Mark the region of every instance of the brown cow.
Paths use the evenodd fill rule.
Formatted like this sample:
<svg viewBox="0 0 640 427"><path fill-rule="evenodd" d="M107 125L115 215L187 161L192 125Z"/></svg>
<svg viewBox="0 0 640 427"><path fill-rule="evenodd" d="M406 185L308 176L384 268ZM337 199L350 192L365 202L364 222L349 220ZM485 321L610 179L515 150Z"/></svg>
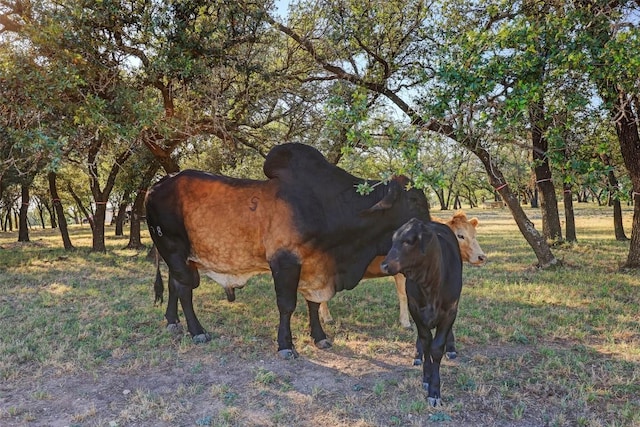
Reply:
<svg viewBox="0 0 640 427"><path fill-rule="evenodd" d="M279 355L286 359L297 356L290 327L291 317L296 307L298 292L307 300L311 335L319 348L329 348L331 344L322 328L318 313L320 303L328 301L338 291L351 289L357 285L374 258L389 252L393 231L414 216L430 222L428 203L423 192L410 186L407 177L395 177L385 185L379 182L369 182L375 189L368 195L358 195L354 188L366 182L329 163L315 148L302 144L283 144L273 148L266 157L263 167L267 180L237 179L195 171L185 171L164 178L153 186L147 194L145 206L148 228L159 253L169 267L169 297L165 315L169 328L178 329L178 300L182 308L189 332L195 342L205 342L212 339L198 320L193 307L193 292L200 284L200 271L224 286L229 302L235 298L235 288L241 288L253 275L271 271L279 314L277 339ZM164 290L162 282L157 280L155 286L156 300L162 301Z"/></svg>
<svg viewBox="0 0 640 427"><path fill-rule="evenodd" d="M479 222L477 218L468 219L466 215L463 211L458 211L447 221L438 218L432 217L434 221L448 225L456 236L463 261L475 266L483 265L488 260L477 240L477 229ZM408 305L405 287L405 279L402 273L394 276L400 311L399 317L399 321L402 326L406 328L411 328L411 323L409 317ZM386 276L380 269L380 263L384 257L376 257L368 267L366 272L364 278L377 278ZM320 318L326 323L332 323L333 319L329 310L327 302L320 305ZM453 353L453 349L448 347L448 353ZM454 354L447 354L451 357Z"/></svg>

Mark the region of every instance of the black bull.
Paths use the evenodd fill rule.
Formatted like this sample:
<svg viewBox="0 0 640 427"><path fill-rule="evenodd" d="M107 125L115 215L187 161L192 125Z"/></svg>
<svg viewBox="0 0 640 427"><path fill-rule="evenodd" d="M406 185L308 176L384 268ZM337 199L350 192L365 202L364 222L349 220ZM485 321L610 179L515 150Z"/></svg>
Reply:
<svg viewBox="0 0 640 427"><path fill-rule="evenodd" d="M430 220L428 204L422 191L409 187L406 177L396 177L386 185L370 181L374 189L369 195L357 195L356 186L366 182L329 163L315 148L301 144L283 144L273 148L266 157L263 169L268 180L237 179L195 171L184 171L161 180L149 190L145 203L148 228L159 253L169 267L169 297L165 316L170 328L178 325L177 301L180 301L190 334L195 342L206 342L211 338L197 319L192 302L192 291L199 286L199 271L209 276L224 287L229 300L234 299L234 289L244 286L253 275L271 271L280 317L277 338L279 355L284 358L296 357L289 321L297 303L297 293L301 294L308 303L311 335L319 348L331 347L320 322L318 312L319 304L332 298L336 291L354 288L362 278L370 262L378 255L385 255L391 246L391 238L394 231L412 217ZM156 282L156 298L162 299L162 285Z"/></svg>

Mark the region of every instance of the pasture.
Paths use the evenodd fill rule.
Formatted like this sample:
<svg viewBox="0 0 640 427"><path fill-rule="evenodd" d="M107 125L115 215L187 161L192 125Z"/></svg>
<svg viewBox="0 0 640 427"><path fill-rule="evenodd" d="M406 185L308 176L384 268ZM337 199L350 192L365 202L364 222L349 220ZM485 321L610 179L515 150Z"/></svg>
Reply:
<svg viewBox="0 0 640 427"><path fill-rule="evenodd" d="M194 293L196 313L213 338L210 343L194 345L188 336L173 336L165 330L164 307L153 306L154 264L146 259L146 251L122 250L128 239L113 237L113 229L107 228L107 254L90 253L91 237L88 226L70 228L76 251L64 252L57 230L31 230L31 243L18 244L16 233L0 233L0 425L5 426L395 426L640 426L640 274L617 269L628 253L628 243L614 241L611 209L579 204L576 216L579 243L553 248L564 267L541 271L533 267L536 261L506 209L466 211L480 219L478 239L490 261L483 268L463 267L464 285L455 329L459 358L444 362L441 370L444 407L430 408L421 389L421 368L411 366L415 333L399 326L397 300L392 278L365 281L352 291L341 292L329 303L335 322L325 328L334 345L330 350L317 350L308 334L306 306L301 298L291 323L300 358L287 362L277 358L275 341L278 316L271 277L255 277L229 304L221 287L206 278ZM625 230L630 236L631 210L624 208ZM539 211L527 209L528 214L540 229ZM452 212L432 212L442 219Z"/></svg>

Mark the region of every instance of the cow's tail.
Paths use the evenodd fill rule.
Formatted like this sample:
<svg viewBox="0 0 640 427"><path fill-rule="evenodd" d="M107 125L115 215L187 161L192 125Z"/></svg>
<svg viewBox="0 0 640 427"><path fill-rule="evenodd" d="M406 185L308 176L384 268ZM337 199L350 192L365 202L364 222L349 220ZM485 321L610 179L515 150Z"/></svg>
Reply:
<svg viewBox="0 0 640 427"><path fill-rule="evenodd" d="M154 304L162 304L163 302L164 286L160 269L160 261L161 257L156 247L155 249L156 276L154 284L155 298Z"/></svg>

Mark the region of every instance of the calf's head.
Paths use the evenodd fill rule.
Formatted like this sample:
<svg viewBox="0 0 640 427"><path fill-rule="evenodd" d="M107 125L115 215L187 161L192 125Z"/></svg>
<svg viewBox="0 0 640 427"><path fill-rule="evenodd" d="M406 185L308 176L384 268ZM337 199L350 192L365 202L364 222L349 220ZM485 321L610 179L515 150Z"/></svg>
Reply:
<svg viewBox="0 0 640 427"><path fill-rule="evenodd" d="M423 262L429 248L437 237L422 221L416 218L412 218L398 229L393 235L392 246L385 258L382 262L380 267L383 272L390 275L407 272L418 266Z"/></svg>

